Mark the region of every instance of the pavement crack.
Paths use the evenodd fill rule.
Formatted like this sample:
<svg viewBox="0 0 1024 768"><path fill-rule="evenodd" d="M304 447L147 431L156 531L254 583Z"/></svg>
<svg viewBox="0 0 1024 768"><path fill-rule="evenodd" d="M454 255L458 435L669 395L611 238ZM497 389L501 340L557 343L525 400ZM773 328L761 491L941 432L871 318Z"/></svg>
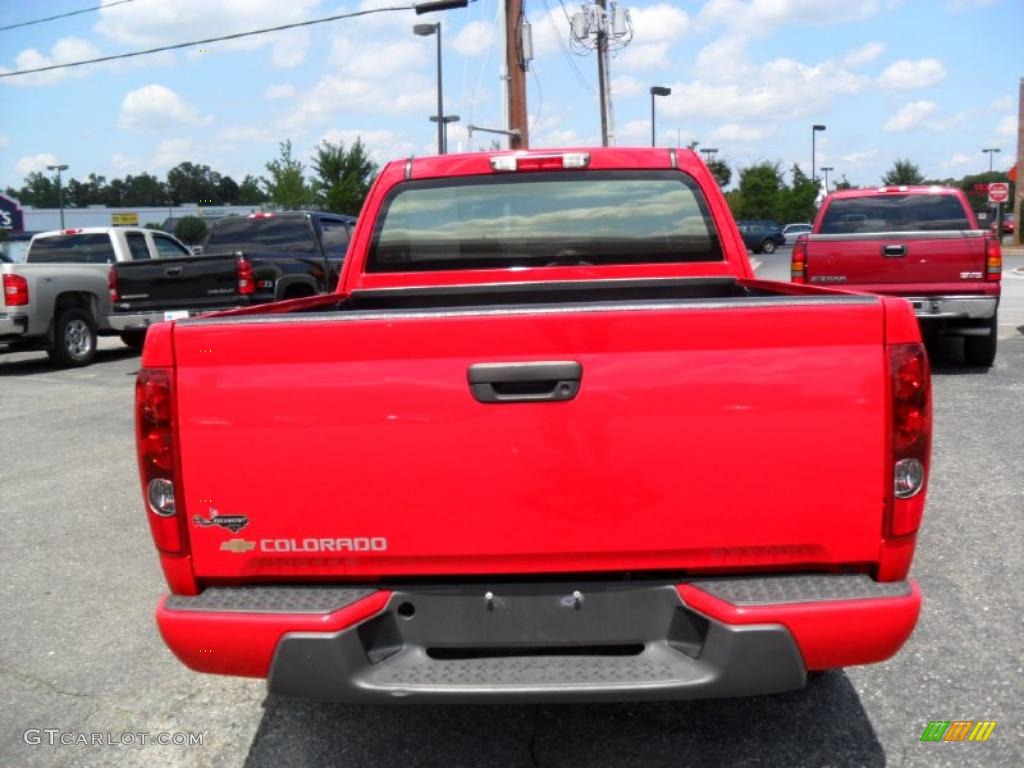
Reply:
<svg viewBox="0 0 1024 768"><path fill-rule="evenodd" d="M94 698L96 694L90 693L86 693L64 690L47 681L27 673L17 671L5 666L0 666L0 675L6 675L33 686L38 689L42 689L52 694L80 698Z"/></svg>

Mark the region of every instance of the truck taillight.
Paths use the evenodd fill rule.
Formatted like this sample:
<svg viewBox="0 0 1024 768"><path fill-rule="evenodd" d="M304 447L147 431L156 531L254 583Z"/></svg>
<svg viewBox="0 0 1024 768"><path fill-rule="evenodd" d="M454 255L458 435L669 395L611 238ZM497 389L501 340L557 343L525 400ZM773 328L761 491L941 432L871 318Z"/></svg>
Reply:
<svg viewBox="0 0 1024 768"><path fill-rule="evenodd" d="M27 279L22 276L14 274L3 274L3 285L4 301L7 306L26 306L29 302L29 292Z"/></svg>
<svg viewBox="0 0 1024 768"><path fill-rule="evenodd" d="M108 273L108 286L110 301L115 304L120 301L118 282L115 268L111 267Z"/></svg>
<svg viewBox="0 0 1024 768"><path fill-rule="evenodd" d="M1001 281L1002 263L1001 247L998 236L987 234L985 238L986 272L986 281Z"/></svg>
<svg viewBox="0 0 1024 768"><path fill-rule="evenodd" d="M511 154L492 157L490 161L492 170L499 172L531 171L573 169L583 169L589 166L590 157L589 153L570 152L564 153L536 155L520 154Z"/></svg>
<svg viewBox="0 0 1024 768"><path fill-rule="evenodd" d="M244 257L240 257L236 263L237 288L239 295L252 295L255 291L255 281L251 263Z"/></svg>
<svg viewBox="0 0 1024 768"><path fill-rule="evenodd" d="M889 350L891 401L891 427L892 493L888 518L888 533L893 536L912 534L919 528L923 511L931 442L931 393L930 370L925 348L921 343L890 345Z"/></svg>
<svg viewBox="0 0 1024 768"><path fill-rule="evenodd" d="M791 261L791 282L802 284L806 283L807 257L807 241L802 236L796 241L792 250Z"/></svg>
<svg viewBox="0 0 1024 768"><path fill-rule="evenodd" d="M153 539L158 549L166 553L181 554L187 551L186 511L182 508L178 473L172 380L172 370L160 368L144 368L139 372L136 382L136 437L139 467L142 490Z"/></svg>

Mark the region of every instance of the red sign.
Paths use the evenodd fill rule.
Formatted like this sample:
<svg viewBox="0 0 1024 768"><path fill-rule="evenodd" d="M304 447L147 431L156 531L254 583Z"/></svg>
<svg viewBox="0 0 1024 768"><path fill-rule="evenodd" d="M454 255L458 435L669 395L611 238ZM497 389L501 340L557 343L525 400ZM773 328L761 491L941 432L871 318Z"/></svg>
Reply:
<svg viewBox="0 0 1024 768"><path fill-rule="evenodd" d="M988 185L988 198L990 203L1001 203L1007 201L1009 197L1009 184L1002 182L993 182Z"/></svg>
<svg viewBox="0 0 1024 768"><path fill-rule="evenodd" d="M989 183L974 183L972 186L972 191L978 193L987 193L989 188Z"/></svg>

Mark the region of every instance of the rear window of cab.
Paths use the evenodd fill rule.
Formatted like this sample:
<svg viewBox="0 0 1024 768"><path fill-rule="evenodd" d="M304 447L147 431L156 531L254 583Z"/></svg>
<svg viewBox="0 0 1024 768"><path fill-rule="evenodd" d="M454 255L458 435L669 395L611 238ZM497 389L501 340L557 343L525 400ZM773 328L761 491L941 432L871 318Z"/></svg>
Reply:
<svg viewBox="0 0 1024 768"><path fill-rule="evenodd" d="M112 263L116 260L110 237L107 233L95 233L93 234L65 234L37 238L31 242L26 261L30 263L91 263L95 264Z"/></svg>
<svg viewBox="0 0 1024 768"><path fill-rule="evenodd" d="M879 195L833 199L826 208L819 234L842 234L884 232L972 230L969 218L959 198L950 194L920 193L910 193L901 195L883 194Z"/></svg>

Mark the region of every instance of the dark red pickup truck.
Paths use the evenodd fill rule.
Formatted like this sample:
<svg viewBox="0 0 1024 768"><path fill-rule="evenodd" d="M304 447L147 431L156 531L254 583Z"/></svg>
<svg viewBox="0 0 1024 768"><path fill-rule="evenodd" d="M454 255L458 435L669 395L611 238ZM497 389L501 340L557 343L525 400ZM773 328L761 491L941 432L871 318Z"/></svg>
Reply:
<svg viewBox="0 0 1024 768"><path fill-rule="evenodd" d="M797 283L810 283L905 297L911 302L925 332L964 336L965 362L984 367L992 366L996 353L1002 261L999 237L978 227L975 216L962 190L936 186L892 186L834 192L825 199L810 234L797 239L792 254L792 280Z"/></svg>
<svg viewBox="0 0 1024 768"><path fill-rule="evenodd" d="M747 695L799 688L810 671L885 660L907 640L919 614L921 593L908 575L924 505L931 435L929 367L911 307L905 300L756 280L718 184L690 150L608 149L482 153L400 161L385 166L363 208L337 293L156 325L149 331L136 390L139 463L147 517L171 593L160 601L156 621L169 648L194 671L264 677L275 694L353 701L623 700Z"/></svg>

